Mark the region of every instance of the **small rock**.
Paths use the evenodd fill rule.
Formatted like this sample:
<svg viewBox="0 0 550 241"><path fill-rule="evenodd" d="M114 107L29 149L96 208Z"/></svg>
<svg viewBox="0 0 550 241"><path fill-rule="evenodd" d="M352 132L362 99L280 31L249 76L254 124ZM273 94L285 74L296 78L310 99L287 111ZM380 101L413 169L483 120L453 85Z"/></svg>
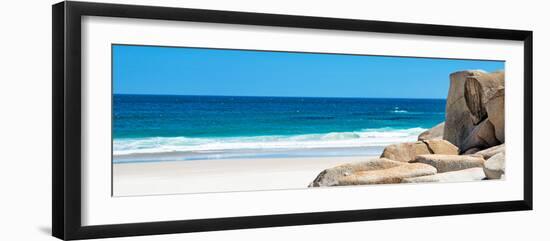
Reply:
<svg viewBox="0 0 550 241"><path fill-rule="evenodd" d="M424 140L426 141L422 141L427 145L429 152L430 150L430 154L435 154L454 155L458 155L458 148L451 143L445 140Z"/></svg>
<svg viewBox="0 0 550 241"><path fill-rule="evenodd" d="M411 183L434 182L457 182L478 181L482 180L487 177L484 172L483 168L478 167L476 168L472 168L456 171L442 173L438 173L434 175L416 177L403 179L402 183Z"/></svg>
<svg viewBox="0 0 550 241"><path fill-rule="evenodd" d="M408 162L413 160L415 156L423 154L429 154L431 153L425 143L420 141L416 142L412 142L396 144L390 145L386 147L380 157L402 162Z"/></svg>
<svg viewBox="0 0 550 241"><path fill-rule="evenodd" d="M344 176L349 176L356 172L376 170L389 168L404 164L404 163L391 160L384 158L380 158L378 159L374 159L362 162L345 164L341 165L331 168L325 170L320 173L308 187L330 186L337 185L340 178Z"/></svg>
<svg viewBox="0 0 550 241"><path fill-rule="evenodd" d="M443 122L435 126L430 129L423 132L418 136L418 141L430 140L437 139L443 139L443 134L445 123L446 122Z"/></svg>
<svg viewBox="0 0 550 241"><path fill-rule="evenodd" d="M417 162L427 164L435 167L439 173L462 170L477 167L483 167L484 159L480 156L453 155L447 155L431 154L429 155L421 155L417 156L413 162Z"/></svg>
<svg viewBox="0 0 550 241"><path fill-rule="evenodd" d="M430 154L435 154L458 155L458 148L449 142L445 140L434 140L429 140L396 144L390 145L385 148L380 158L387 158L393 160L404 162L409 162L414 160L417 155Z"/></svg>
<svg viewBox="0 0 550 241"><path fill-rule="evenodd" d="M485 162L484 167L483 169L488 179L500 179L503 174L504 176L505 170L505 155L504 151L496 154L490 158Z"/></svg>
<svg viewBox="0 0 550 241"><path fill-rule="evenodd" d="M338 185L355 185L376 184L380 184L401 183L404 178L408 178L421 176L432 175L436 173L436 169L432 166L420 163L413 163L411 164L406 164L386 169L367 171L357 172L352 175L343 177L338 180Z"/></svg>

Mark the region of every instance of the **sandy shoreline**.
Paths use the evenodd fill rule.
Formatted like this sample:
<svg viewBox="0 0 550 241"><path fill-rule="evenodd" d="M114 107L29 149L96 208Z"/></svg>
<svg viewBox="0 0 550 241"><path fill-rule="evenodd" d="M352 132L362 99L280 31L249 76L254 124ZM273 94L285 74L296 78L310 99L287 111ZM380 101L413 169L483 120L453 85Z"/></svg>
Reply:
<svg viewBox="0 0 550 241"><path fill-rule="evenodd" d="M377 157L375 156L349 156L345 157L316 157L282 158L238 159L205 160L193 161L180 161L113 164L113 196L153 195L160 194L189 193L222 192L305 188L323 170L340 164L363 161Z"/></svg>

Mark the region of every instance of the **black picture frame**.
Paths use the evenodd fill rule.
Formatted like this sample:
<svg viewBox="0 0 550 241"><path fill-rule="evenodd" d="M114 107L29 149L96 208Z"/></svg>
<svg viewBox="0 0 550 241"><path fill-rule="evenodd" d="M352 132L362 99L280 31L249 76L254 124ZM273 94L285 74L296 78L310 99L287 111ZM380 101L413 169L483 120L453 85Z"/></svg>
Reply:
<svg viewBox="0 0 550 241"><path fill-rule="evenodd" d="M53 64L52 77L53 82L52 159L52 235L63 240L159 234L284 226L420 217L526 210L533 209L532 168L532 103L533 32L529 31L451 26L314 17L192 9L66 1L52 5L52 60ZM353 31L476 38L523 41L524 46L524 192L522 200L413 207L358 210L238 217L122 224L90 226L82 226L81 221L81 63L81 20L82 16L95 16L221 23Z"/></svg>

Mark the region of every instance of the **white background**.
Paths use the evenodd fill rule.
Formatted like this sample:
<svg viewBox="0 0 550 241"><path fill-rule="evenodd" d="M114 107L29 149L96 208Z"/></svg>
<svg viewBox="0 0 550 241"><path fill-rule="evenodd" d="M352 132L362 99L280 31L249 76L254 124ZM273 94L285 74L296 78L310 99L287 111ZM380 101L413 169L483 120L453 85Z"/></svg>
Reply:
<svg viewBox="0 0 550 241"><path fill-rule="evenodd" d="M534 127L535 211L395 220L246 230L155 236L155 240L250 240L313 239L322 240L359 238L395 240L399 239L414 240L466 240L547 239L547 221L550 216L550 198L546 170L550 169L550 164L545 156L545 135L549 134L549 116L545 103L550 103L550 96L545 93L550 85L543 71L548 64L550 29L546 12L548 8L543 2L515 1L508 3L501 1L457 1L453 2L433 1L395 1L387 0L382 2L350 1L343 0L326 2L314 1L247 1L243 0L223 1L158 1L140 1L151 4L171 3L187 7L336 17L490 27L528 29L535 30L534 46L535 116ZM32 1L12 1L3 5L0 24L2 31L0 50L1 68L0 109L3 113L0 119L0 154L2 163L0 175L0 185L2 192L0 204L0 240L54 240L48 235L51 228L51 60L51 1ZM152 237L136 237L123 240L151 240Z"/></svg>

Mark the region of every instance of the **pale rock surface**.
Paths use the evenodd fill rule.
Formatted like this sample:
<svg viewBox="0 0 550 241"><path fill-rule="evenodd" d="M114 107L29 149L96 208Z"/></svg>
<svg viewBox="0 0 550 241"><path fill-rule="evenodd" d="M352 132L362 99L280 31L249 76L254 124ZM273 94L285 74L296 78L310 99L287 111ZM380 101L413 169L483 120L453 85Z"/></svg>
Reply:
<svg viewBox="0 0 550 241"><path fill-rule="evenodd" d="M415 159L416 156L426 154L437 154L458 155L458 148L451 143L445 140L441 140L433 139L434 140L429 140L413 142L402 143L390 145L386 147L380 157L403 162L409 162Z"/></svg>
<svg viewBox="0 0 550 241"><path fill-rule="evenodd" d="M423 154L429 154L431 153L425 143L420 141L415 142L411 142L395 144L386 146L383 152L380 157L402 162L408 162L414 160L415 156Z"/></svg>
<svg viewBox="0 0 550 241"><path fill-rule="evenodd" d="M435 168L429 165L424 164L420 163L413 163L411 164L407 164L401 165L391 168L378 170L357 172L351 175L342 177L338 182L338 185L354 185L377 184L382 184L401 183L404 178L408 178L420 176L432 175L437 172Z"/></svg>
<svg viewBox="0 0 550 241"><path fill-rule="evenodd" d="M402 183L411 183L434 182L459 182L478 181L482 180L487 177L484 172L483 168L477 167L476 168L472 168L456 171L442 173L438 173L434 175L423 176L403 179Z"/></svg>
<svg viewBox="0 0 550 241"><path fill-rule="evenodd" d="M490 158L485 162L484 167L483 169L488 179L500 179L503 174L504 176L505 170L505 153L503 152L499 152Z"/></svg>
<svg viewBox="0 0 550 241"><path fill-rule="evenodd" d="M443 134L445 123L446 122L443 122L435 126L430 129L423 132L418 136L418 141L430 140L435 139L443 139Z"/></svg>
<svg viewBox="0 0 550 241"><path fill-rule="evenodd" d="M449 142L445 140L442 140L434 139L432 140L428 140L422 141L427 145L429 152L430 150L430 154L437 154L454 155L458 155L459 150L456 146Z"/></svg>
<svg viewBox="0 0 550 241"><path fill-rule="evenodd" d="M394 167L405 164L404 163L383 158L374 159L361 162L345 164L341 165L331 168L325 170L320 173L308 187L330 186L337 185L340 178L346 176L350 175L357 172L377 170L381 169L385 169Z"/></svg>
<svg viewBox="0 0 550 241"><path fill-rule="evenodd" d="M462 170L477 167L483 167L484 159L480 156L458 155L447 155L431 154L429 155L421 155L417 156L413 163L422 163L430 165L436 168L438 173Z"/></svg>

